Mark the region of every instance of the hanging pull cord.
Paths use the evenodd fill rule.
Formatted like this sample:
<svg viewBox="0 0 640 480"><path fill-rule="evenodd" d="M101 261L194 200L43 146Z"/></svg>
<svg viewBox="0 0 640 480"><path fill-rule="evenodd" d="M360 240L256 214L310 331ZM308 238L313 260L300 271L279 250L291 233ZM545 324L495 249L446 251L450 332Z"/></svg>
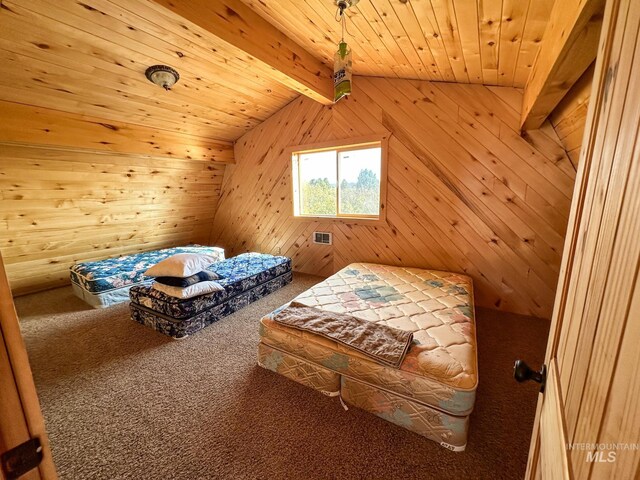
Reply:
<svg viewBox="0 0 640 480"><path fill-rule="evenodd" d="M347 27L346 23L347 17L344 11L348 8L346 4L341 3L338 6L335 17L336 22L340 22L342 27L342 35L341 42L344 42L345 32L350 36L352 36Z"/></svg>

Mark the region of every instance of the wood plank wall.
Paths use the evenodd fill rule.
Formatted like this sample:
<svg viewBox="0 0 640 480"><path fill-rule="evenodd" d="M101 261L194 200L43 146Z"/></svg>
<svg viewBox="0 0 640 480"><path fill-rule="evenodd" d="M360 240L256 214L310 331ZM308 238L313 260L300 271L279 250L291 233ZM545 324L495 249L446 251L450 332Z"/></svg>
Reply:
<svg viewBox="0 0 640 480"><path fill-rule="evenodd" d="M324 107L301 97L237 141L235 151L236 164L228 166L210 241L226 248L229 255L251 250L284 254L293 258L295 270L326 276L357 260L466 272L474 278L478 305L549 318L551 314L573 187L575 171L550 124L520 137L518 127L522 91L511 88L355 77L355 94L332 107ZM304 220L292 217L290 160L285 153L285 147L390 132L386 223L376 226ZM310 240L313 230L331 231L334 235L332 246L316 245Z"/></svg>
<svg viewBox="0 0 640 480"><path fill-rule="evenodd" d="M583 147L561 274L561 286L558 291L547 360L556 355L567 442L574 445L602 445L602 450L589 447L566 450L574 479L640 479L640 456L636 446L640 443L640 378L638 374L640 326L640 162L640 21L640 4L635 0L612 0L608 6L594 79L591 105L586 124L588 134ZM602 453L605 461L589 461L587 454Z"/></svg>
<svg viewBox="0 0 640 480"><path fill-rule="evenodd" d="M233 160L230 144L115 122L105 123L92 118L12 104L0 104L0 118L5 126L0 134L0 246L14 295L28 293L69 283L68 267L73 263L181 244L207 242L217 206L226 161Z"/></svg>
<svg viewBox="0 0 640 480"><path fill-rule="evenodd" d="M567 152L572 163L577 169L581 149L587 114L588 105L591 93L591 89L594 72L594 63L582 76L552 113L549 118L556 132Z"/></svg>

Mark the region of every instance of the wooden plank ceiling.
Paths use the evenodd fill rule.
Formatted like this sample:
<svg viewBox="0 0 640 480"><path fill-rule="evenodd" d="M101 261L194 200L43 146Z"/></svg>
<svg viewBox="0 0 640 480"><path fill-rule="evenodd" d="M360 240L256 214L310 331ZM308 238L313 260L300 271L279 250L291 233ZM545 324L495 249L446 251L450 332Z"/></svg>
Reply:
<svg viewBox="0 0 640 480"><path fill-rule="evenodd" d="M295 98L297 93L249 68L247 55L151 1L108 0L4 0L0 12L0 60L3 74L0 78L0 100L78 114L218 140L234 140ZM170 93L150 83L144 76L146 68L155 64L167 64L177 69L182 77Z"/></svg>
<svg viewBox="0 0 640 480"><path fill-rule="evenodd" d="M192 0L177 2L170 0L152 0L185 19L204 29L211 34L246 53L247 68L258 71L288 87L321 103L329 105L333 103L334 96L332 80L333 69L299 46L287 36L239 0Z"/></svg>
<svg viewBox="0 0 640 480"><path fill-rule="evenodd" d="M4 0L0 12L0 61L4 67L0 83L0 100L144 126L201 138L234 141L299 95L256 66L256 59L152 0ZM361 1L349 14L347 41L353 46L355 74L522 87L527 82L554 0L412 0L403 4L400 0ZM276 2L242 1L315 57L331 66L341 27L336 21L333 0L282 0ZM149 83L143 74L148 66L159 63L172 66L180 72L182 78L170 93Z"/></svg>
<svg viewBox="0 0 640 480"><path fill-rule="evenodd" d="M553 0L411 0L404 2L397 0L361 0L356 7L349 9L346 41L352 46L354 58L354 72L361 75L523 87L526 83L541 42L553 4ZM249 6L310 52L314 52L325 62L331 65L342 27L334 20L336 9L333 0L280 0L276 2L266 2L262 0L242 0Z"/></svg>

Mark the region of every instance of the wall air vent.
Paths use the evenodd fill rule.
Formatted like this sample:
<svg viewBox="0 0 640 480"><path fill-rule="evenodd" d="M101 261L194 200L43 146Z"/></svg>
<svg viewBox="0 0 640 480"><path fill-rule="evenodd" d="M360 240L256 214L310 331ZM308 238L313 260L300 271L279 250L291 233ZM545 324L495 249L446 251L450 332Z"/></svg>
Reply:
<svg viewBox="0 0 640 480"><path fill-rule="evenodd" d="M313 243L317 244L332 245L332 234L328 232L319 232L317 231L313 233Z"/></svg>

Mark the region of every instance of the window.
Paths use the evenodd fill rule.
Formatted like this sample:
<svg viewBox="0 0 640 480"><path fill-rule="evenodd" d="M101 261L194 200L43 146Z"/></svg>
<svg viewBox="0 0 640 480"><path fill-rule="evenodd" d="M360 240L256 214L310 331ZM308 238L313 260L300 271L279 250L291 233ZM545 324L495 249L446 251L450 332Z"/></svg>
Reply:
<svg viewBox="0 0 640 480"><path fill-rule="evenodd" d="M296 151L292 153L294 198L294 213L297 216L316 217L376 219L380 218L382 174L383 170L381 141L362 144L303 151Z"/></svg>

